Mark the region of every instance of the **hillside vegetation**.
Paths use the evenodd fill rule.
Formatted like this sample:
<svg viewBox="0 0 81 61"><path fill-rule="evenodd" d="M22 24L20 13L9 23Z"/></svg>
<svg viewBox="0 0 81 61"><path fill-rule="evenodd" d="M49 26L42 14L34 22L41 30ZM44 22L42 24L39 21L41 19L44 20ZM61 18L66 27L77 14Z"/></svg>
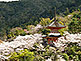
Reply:
<svg viewBox="0 0 81 61"><path fill-rule="evenodd" d="M11 2L0 2L0 36L2 36L7 33L8 33L8 31L12 28L20 26L23 28L25 28L25 25L32 25L30 24L35 25L40 21L40 19L41 17L46 18L53 18L54 16L54 9L56 6L57 10L56 9L57 13L58 14L62 16L65 16L74 11L79 10L81 9L81 3L80 5L81 1L79 0L66 0L68 1L64 0L49 0L51 1L47 0L19 0L21 1Z"/></svg>
<svg viewBox="0 0 81 61"><path fill-rule="evenodd" d="M10 2L0 2L0 61L81 61L81 10L81 1L79 0L18 0L20 1ZM51 23L54 25L54 26L59 28L62 25L66 26L65 27L61 29L57 30L58 29L50 30L52 29L47 29L47 26ZM57 17L55 19L54 17L55 11L57 12L55 16ZM56 20L57 21L53 24L54 20ZM51 33L53 31L56 33ZM56 6L56 11L55 9ZM49 42L50 39L50 44ZM61 24L58 24L59 23Z"/></svg>

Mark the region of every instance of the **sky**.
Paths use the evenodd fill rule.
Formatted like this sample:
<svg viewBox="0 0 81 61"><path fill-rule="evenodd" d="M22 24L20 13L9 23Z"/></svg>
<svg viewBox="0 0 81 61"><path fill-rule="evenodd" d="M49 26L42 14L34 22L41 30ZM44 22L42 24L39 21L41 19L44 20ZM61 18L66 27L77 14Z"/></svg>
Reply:
<svg viewBox="0 0 81 61"><path fill-rule="evenodd" d="M1 1L9 2L10 1L20 1L18 0L0 0Z"/></svg>

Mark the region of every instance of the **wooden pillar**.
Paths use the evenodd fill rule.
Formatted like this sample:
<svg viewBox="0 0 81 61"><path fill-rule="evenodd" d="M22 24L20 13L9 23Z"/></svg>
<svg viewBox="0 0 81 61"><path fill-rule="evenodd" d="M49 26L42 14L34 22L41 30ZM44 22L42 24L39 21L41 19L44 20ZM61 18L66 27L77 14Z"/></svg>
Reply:
<svg viewBox="0 0 81 61"><path fill-rule="evenodd" d="M46 39L48 40L48 44L50 44L50 38Z"/></svg>

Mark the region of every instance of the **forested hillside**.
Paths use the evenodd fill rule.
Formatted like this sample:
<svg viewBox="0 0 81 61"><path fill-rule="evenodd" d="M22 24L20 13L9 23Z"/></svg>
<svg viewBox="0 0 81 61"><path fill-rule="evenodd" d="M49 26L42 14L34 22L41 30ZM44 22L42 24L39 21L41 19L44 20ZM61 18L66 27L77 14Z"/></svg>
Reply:
<svg viewBox="0 0 81 61"><path fill-rule="evenodd" d="M21 0L12 2L8 2L9 1L14 1L12 0L3 0L7 2L3 2L0 2L0 61L81 61L81 0Z"/></svg>
<svg viewBox="0 0 81 61"><path fill-rule="evenodd" d="M6 34L8 30L14 27L21 26L19 25L24 26L21 24L27 24L25 25L32 24L36 24L37 22L38 20L39 22L39 18L44 17L50 17L50 18L54 17L54 7L58 8L57 9L57 14L64 16L65 15L69 14L69 12L71 12L79 8L81 9L81 3L80 5L81 1L81 0L21 0L18 2L0 2L0 31L2 31L0 35L4 35L2 34L6 32Z"/></svg>

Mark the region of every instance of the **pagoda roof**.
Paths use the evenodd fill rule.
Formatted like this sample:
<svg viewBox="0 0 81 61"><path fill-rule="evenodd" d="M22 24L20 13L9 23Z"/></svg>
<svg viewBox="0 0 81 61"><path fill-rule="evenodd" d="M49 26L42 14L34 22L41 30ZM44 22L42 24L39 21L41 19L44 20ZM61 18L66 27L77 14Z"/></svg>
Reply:
<svg viewBox="0 0 81 61"><path fill-rule="evenodd" d="M52 22L52 23L47 26L51 27L57 27L55 23L55 21ZM65 27L65 25L63 25L57 22L59 28L60 27Z"/></svg>
<svg viewBox="0 0 81 61"><path fill-rule="evenodd" d="M57 36L61 34L59 33L50 33L47 35L51 36L49 35L54 35Z"/></svg>

